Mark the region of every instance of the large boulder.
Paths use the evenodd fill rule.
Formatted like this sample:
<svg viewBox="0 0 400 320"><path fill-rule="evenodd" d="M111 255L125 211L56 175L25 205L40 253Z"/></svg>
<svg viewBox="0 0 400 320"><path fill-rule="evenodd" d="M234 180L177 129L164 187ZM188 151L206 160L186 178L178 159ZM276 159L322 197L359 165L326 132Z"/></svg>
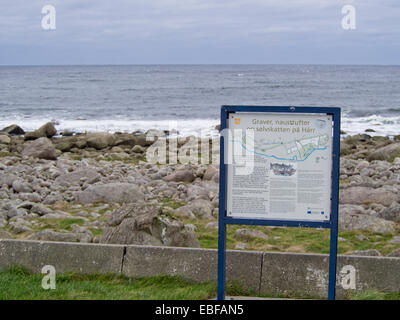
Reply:
<svg viewBox="0 0 400 320"><path fill-rule="evenodd" d="M267 235L263 232L258 230L244 229L237 229L235 233L235 239L242 241L258 239L262 239L267 240L269 239L268 235Z"/></svg>
<svg viewBox="0 0 400 320"><path fill-rule="evenodd" d="M10 144L11 140L11 138L7 135L9 134L1 133L0 131L0 144Z"/></svg>
<svg viewBox="0 0 400 320"><path fill-rule="evenodd" d="M195 178L195 176L191 170L178 170L173 173L165 177L164 176L164 180L168 182L172 181L177 182L193 182Z"/></svg>
<svg viewBox="0 0 400 320"><path fill-rule="evenodd" d="M99 184L92 185L87 188L83 191L77 193L75 197L76 202L83 204L87 204L99 202L115 202L128 203L139 202L144 200L144 194L137 185L129 183L110 183L101 185Z"/></svg>
<svg viewBox="0 0 400 320"><path fill-rule="evenodd" d="M368 161L379 160L393 161L396 157L400 157L400 143L393 143L380 148L379 148L371 153L367 158Z"/></svg>
<svg viewBox="0 0 400 320"><path fill-rule="evenodd" d="M52 143L48 138L42 137L26 145L23 149L21 153L22 157L32 157L42 159L52 160L56 160L57 158L57 153L55 148Z"/></svg>
<svg viewBox="0 0 400 320"><path fill-rule="evenodd" d="M59 175L55 180L55 183L61 185L66 186L75 185L79 185L83 182L85 182L89 184L92 184L99 181L101 177L101 176L94 168L88 167L84 167L79 169Z"/></svg>
<svg viewBox="0 0 400 320"><path fill-rule="evenodd" d="M57 134L57 131L52 122L49 122L45 124L38 129L34 131L26 133L24 137L25 140L33 140L38 139L42 137L45 137L50 138Z"/></svg>
<svg viewBox="0 0 400 320"><path fill-rule="evenodd" d="M203 219L213 219L212 210L213 212L213 206L211 202L207 200L203 199L197 199L184 206L177 208L174 212L175 215L187 218L196 219L194 218Z"/></svg>
<svg viewBox="0 0 400 320"><path fill-rule="evenodd" d="M394 222L385 220L378 217L372 216L364 213L363 207L356 205L339 205L339 230L344 231L367 230L378 233L387 234L396 233L396 225Z"/></svg>
<svg viewBox="0 0 400 320"><path fill-rule="evenodd" d="M94 149L100 150L105 149L105 148L114 146L116 142L116 138L112 134L104 133L91 133L93 134L88 134L86 137L86 143L87 147L96 148Z"/></svg>
<svg viewBox="0 0 400 320"><path fill-rule="evenodd" d="M400 204L396 203L394 203L389 207L383 209L383 210L379 212L379 217L384 219L387 220L393 221L399 223L400 223Z"/></svg>
<svg viewBox="0 0 400 320"><path fill-rule="evenodd" d="M21 135L25 134L25 132L22 128L15 124L8 126L0 130L0 132L3 132L13 136L14 135Z"/></svg>
<svg viewBox="0 0 400 320"><path fill-rule="evenodd" d="M199 247L199 243L194 232L194 228L190 225L185 225L180 221L163 214L162 209L157 206L150 206L143 203L137 204L129 204L125 205L113 212L103 233L100 243L124 244L177 246L180 247Z"/></svg>
<svg viewBox="0 0 400 320"><path fill-rule="evenodd" d="M340 189L339 199L341 204L358 204L379 203L385 205L383 206L388 206L399 199L396 194L383 188L379 188L373 189L375 188L357 186L355 187L351 187L344 189Z"/></svg>
<svg viewBox="0 0 400 320"><path fill-rule="evenodd" d="M92 241L92 237L91 232L87 230L84 232L64 232L48 230L43 230L28 236L28 240L54 241L59 242L75 242L88 243Z"/></svg>

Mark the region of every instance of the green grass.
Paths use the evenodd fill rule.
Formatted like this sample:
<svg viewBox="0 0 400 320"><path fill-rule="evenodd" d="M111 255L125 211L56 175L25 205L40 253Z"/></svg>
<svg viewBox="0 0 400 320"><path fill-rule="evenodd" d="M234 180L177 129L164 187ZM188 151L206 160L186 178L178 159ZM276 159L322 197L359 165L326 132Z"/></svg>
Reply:
<svg viewBox="0 0 400 320"><path fill-rule="evenodd" d="M162 275L153 277L137 278L132 278L121 275L109 274L102 274L84 275L73 273L56 274L56 289L44 290L41 285L44 275L31 273L22 267L18 266L0 272L0 300L108 300L201 300L215 298L217 291L217 286L216 282L195 283L176 276L170 276ZM240 285L233 283L227 283L226 294L230 296L240 296L306 299L317 297L306 296L298 292L276 295L258 295L254 292L242 289ZM351 300L400 300L400 293L388 293L376 291L366 291L362 292L349 292L344 298Z"/></svg>
<svg viewBox="0 0 400 320"><path fill-rule="evenodd" d="M377 290L367 290L369 291L357 292L358 293L353 292L348 294L346 298L352 300L400 300L400 292L392 292L392 293L376 291Z"/></svg>
<svg viewBox="0 0 400 320"><path fill-rule="evenodd" d="M185 205L186 205L186 202L182 201L180 201L170 198L164 198L163 200L162 198L161 205L163 207L169 207L173 209L176 209Z"/></svg>
<svg viewBox="0 0 400 320"><path fill-rule="evenodd" d="M11 152L6 151L2 151L1 153L0 151L0 158L7 157L17 156L18 155Z"/></svg>
<svg viewBox="0 0 400 320"><path fill-rule="evenodd" d="M41 285L44 274L32 274L21 267L15 267L8 270L0 272L0 299L22 299L27 300L46 299L51 300L55 299L104 300L112 300L116 299L121 300L145 300L150 299L154 300L169 299L175 300L186 299L207 299L216 296L216 283L194 283L177 277L165 276L160 276L145 278L131 278L121 275L106 274L104 275L81 275L73 273L56 274L56 290L44 290Z"/></svg>
<svg viewBox="0 0 400 320"><path fill-rule="evenodd" d="M46 229L59 230L63 230L70 231L72 230L71 226L74 224L81 225L83 225L85 221L83 219L77 218L69 218L65 219L47 219L42 221L43 225L40 229L42 230Z"/></svg>
<svg viewBox="0 0 400 320"><path fill-rule="evenodd" d="M229 225L227 228L227 249L234 249L236 244L244 242L247 246L247 250L253 250L283 252L293 252L316 253L328 254L330 249L330 231L326 229L269 227L261 226L249 226ZM338 253L344 254L359 250L377 249L381 254L385 255L400 247L400 244L392 244L388 242L395 236L390 234L387 235L379 234L368 231L345 231L339 232ZM205 228L206 224L212 220L194 220L186 219L184 223L191 223L195 225L200 247L205 248L218 248L218 231ZM257 239L237 240L235 237L235 232L242 228L259 230L268 235L269 239ZM356 237L362 235L366 240L360 240Z"/></svg>

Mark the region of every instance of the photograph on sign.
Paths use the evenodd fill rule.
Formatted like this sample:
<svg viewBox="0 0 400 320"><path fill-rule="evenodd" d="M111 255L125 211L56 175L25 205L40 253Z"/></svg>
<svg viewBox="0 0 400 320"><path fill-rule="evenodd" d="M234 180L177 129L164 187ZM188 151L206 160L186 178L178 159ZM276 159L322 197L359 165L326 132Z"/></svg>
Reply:
<svg viewBox="0 0 400 320"><path fill-rule="evenodd" d="M332 135L332 116L324 114L280 113L267 113L243 112L243 113L229 113L227 142L225 148L227 171L227 199L226 205L228 217L242 218L314 221L329 221L331 212Z"/></svg>

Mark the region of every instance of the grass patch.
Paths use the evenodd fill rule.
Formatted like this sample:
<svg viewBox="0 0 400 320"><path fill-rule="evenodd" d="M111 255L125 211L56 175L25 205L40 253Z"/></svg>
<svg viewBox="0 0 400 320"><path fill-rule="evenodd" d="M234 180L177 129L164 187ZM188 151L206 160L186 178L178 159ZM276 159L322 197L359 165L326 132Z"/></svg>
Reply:
<svg viewBox="0 0 400 320"><path fill-rule="evenodd" d="M304 228L294 228L258 226L227 225L227 241L226 245L228 249L234 249L237 243L243 243L247 245L247 250L251 250L283 252L298 252L328 254L330 249L330 230L326 229ZM381 254L385 255L400 247L400 244L393 244L388 242L395 236L379 234L368 231L344 231L339 233L338 250L338 254L346 254L353 251L373 249L378 250ZM199 243L202 248L218 248L218 231L214 229L210 229L206 228L207 223L214 220L195 220L185 219L184 222L194 224ZM243 228L261 231L268 236L268 239L253 238L239 241L235 237L235 232L239 229Z"/></svg>
<svg viewBox="0 0 400 320"><path fill-rule="evenodd" d="M369 291L357 292L350 292L346 297L346 299L353 300L400 300L400 292L384 292L372 290L367 290Z"/></svg>
<svg viewBox="0 0 400 320"><path fill-rule="evenodd" d="M186 205L186 202L182 201L180 201L170 198L165 198L161 200L161 206L164 207L169 207L173 209L176 209L185 205Z"/></svg>
<svg viewBox="0 0 400 320"><path fill-rule="evenodd" d="M82 219L76 218L69 218L65 219L47 219L42 221L42 225L43 223L45 225L39 229L43 230L46 229L59 230L63 229L69 231L73 230L72 229L71 227L73 224L82 225L86 222Z"/></svg>
<svg viewBox="0 0 400 320"><path fill-rule="evenodd" d="M195 283L177 277L167 276L161 276L142 278L131 278L121 275L106 274L104 275L81 275L73 273L56 274L56 290L45 290L40 286L44 275L38 274L33 274L21 267L15 267L8 270L0 272L0 299L24 299L31 300L35 299L62 300L67 299L120 300L145 300L149 299L153 300L170 299L174 300L189 299L207 299L216 296L216 284L211 282L203 283Z"/></svg>
<svg viewBox="0 0 400 320"><path fill-rule="evenodd" d="M176 276L168 276L162 275L153 277L135 278L112 274L101 274L85 275L73 273L56 274L56 290L44 290L41 285L44 274L34 274L19 266L0 272L0 300L108 300L202 300L216 297L217 291L217 286L216 282L195 283ZM227 296L244 296L278 298L313 299L318 299L298 292L288 292L284 294L270 295L259 295L253 291L244 290L239 284L227 282L226 292ZM358 300L400 300L400 293L388 293L376 291L367 291L363 292L349 292L343 299Z"/></svg>
<svg viewBox="0 0 400 320"><path fill-rule="evenodd" d="M7 157L17 156L17 155L11 152L6 151L2 151L1 153L0 151L0 158Z"/></svg>

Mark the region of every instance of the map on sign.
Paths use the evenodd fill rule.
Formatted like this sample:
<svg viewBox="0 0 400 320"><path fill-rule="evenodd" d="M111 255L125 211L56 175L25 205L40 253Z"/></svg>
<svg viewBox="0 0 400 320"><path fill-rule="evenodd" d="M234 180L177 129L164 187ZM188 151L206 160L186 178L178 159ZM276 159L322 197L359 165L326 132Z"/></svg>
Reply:
<svg viewBox="0 0 400 320"><path fill-rule="evenodd" d="M237 154L238 149L241 154L240 161L235 161L235 155L228 167L227 192L227 215L234 217L246 217L291 220L306 220L327 221L330 217L330 198L332 154L332 119L330 115L290 114L270 114L237 113L229 115L228 128L235 133L231 135L227 144L228 154ZM247 170L243 170L243 156L246 160L245 166Z"/></svg>
<svg viewBox="0 0 400 320"><path fill-rule="evenodd" d="M264 137L257 140L245 136L240 140L233 140L233 142L241 144L242 148L257 155L272 158L278 160L301 162L306 160L315 151L322 151L328 149L329 139L329 135L325 134L307 137L306 137L290 141L284 141L278 138L278 141L270 141Z"/></svg>

